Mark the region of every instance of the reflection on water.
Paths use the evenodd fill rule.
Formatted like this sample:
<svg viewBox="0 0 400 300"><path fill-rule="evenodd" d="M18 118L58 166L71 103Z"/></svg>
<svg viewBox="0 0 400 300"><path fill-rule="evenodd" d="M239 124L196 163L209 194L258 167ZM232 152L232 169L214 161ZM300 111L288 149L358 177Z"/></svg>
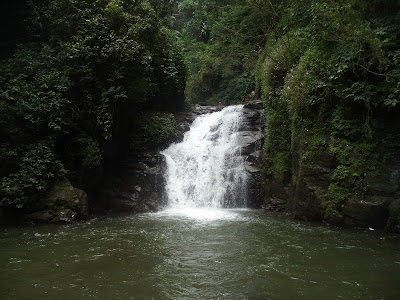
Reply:
<svg viewBox="0 0 400 300"><path fill-rule="evenodd" d="M45 226L1 229L0 238L1 247L0 266L0 299L400 299L400 288L397 281L400 276L400 243L398 238L381 232L369 232L330 228L319 225L294 221L282 215L250 210L171 209L155 214L146 214L127 217L101 218L80 224L64 226Z"/></svg>

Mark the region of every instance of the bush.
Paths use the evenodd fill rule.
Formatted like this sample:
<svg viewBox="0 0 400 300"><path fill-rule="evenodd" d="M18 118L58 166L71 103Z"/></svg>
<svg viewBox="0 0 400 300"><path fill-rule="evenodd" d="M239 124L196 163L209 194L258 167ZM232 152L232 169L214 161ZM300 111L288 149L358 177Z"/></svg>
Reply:
<svg viewBox="0 0 400 300"><path fill-rule="evenodd" d="M136 124L138 129L136 135L132 137L132 141L131 146L134 150L140 150L152 148L163 147L177 137L177 124L175 118L172 114L168 113L156 112L150 112L144 114L137 119Z"/></svg>
<svg viewBox="0 0 400 300"><path fill-rule="evenodd" d="M29 2L31 18L27 22L35 38L33 42L19 46L13 56L0 61L0 133L1 137L0 154L0 178L2 185L0 205L22 205L38 192L45 191L54 180L66 174L63 166L68 166L70 179L83 187L90 171L99 166L102 160L101 146L107 140L115 139L118 144L127 137L125 125L131 123L137 112L153 109L175 111L183 104L184 68L181 54L176 47L176 35L164 25L169 5L163 5L163 12L156 13L158 1L96 0L87 1L67 0L51 0L41 1L33 0ZM170 137L173 125L171 117L161 117L153 120L155 128L147 128L147 122L140 123L146 128L137 131L150 132L145 143L150 143L149 139L154 138L157 145Z"/></svg>
<svg viewBox="0 0 400 300"><path fill-rule="evenodd" d="M25 145L14 152L8 152L8 155L4 155L8 149L2 144L0 161L7 158L13 157L15 165L10 175L1 178L0 195L0 206L15 206L20 208L29 202L31 196L44 191L55 181L67 175L67 172L61 162L51 150L51 143L41 142L35 144Z"/></svg>

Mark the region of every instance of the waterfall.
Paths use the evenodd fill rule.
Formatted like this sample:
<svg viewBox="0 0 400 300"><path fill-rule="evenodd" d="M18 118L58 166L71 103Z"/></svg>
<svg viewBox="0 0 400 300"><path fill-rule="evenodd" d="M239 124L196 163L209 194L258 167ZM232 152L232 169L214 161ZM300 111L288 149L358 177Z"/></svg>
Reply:
<svg viewBox="0 0 400 300"><path fill-rule="evenodd" d="M245 170L245 164L238 141L239 131L243 116L243 105L225 107L221 111L199 116L192 124L189 131L185 133L183 142L173 144L161 153L166 157L167 166L166 177L166 189L169 206L173 208L210 208L233 207L246 207L246 190L247 174Z"/></svg>

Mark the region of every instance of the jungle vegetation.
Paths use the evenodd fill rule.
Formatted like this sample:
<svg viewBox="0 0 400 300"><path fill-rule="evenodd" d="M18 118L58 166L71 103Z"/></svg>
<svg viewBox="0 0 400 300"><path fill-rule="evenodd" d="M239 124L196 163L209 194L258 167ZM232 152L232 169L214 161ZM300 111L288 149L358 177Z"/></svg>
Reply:
<svg viewBox="0 0 400 300"><path fill-rule="evenodd" d="M62 177L69 177L84 186L85 178L108 157L103 146L112 141L127 141L135 149L162 144L173 136L175 123L172 113L182 108L185 98L187 103L228 104L243 101L252 91L263 100L266 111L267 134L265 144L266 180L294 186L301 178L301 166L315 163L326 154L336 159L336 170L328 189L321 192L323 214L335 216L351 193L362 192L364 174L380 161L389 159L399 148L398 126L400 93L400 24L399 1L393 0L175 0L32 0L28 1L7 1L13 5L1 10L4 15L0 69L0 205L22 206L29 202L30 195L46 191L51 184Z"/></svg>
<svg viewBox="0 0 400 300"><path fill-rule="evenodd" d="M6 31L8 26L18 26L13 34L6 34L2 43L8 47L3 51L0 66L0 179L0 205L24 206L36 194L46 190L55 181L66 176L83 187L90 172L100 166L106 154L103 146L108 143L119 144L129 140L135 147L137 134L142 126L140 122L143 112L163 111L152 118L160 125L170 123L171 113L182 107L185 73L181 52L176 42L176 34L169 27L165 19L170 12L170 3L165 1L79 0L44 0L13 3L15 11L2 10L2 14L9 16L7 26L1 27ZM16 39L12 36L18 33L22 38ZM166 140L165 133L157 128Z"/></svg>

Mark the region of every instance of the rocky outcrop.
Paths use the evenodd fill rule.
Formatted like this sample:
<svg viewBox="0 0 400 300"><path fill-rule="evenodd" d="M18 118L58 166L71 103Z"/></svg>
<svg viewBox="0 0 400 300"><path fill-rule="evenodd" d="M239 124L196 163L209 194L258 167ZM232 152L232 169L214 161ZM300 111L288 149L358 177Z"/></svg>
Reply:
<svg viewBox="0 0 400 300"><path fill-rule="evenodd" d="M241 154L245 156L245 167L248 174L248 206L255 208L259 208L263 198L262 190L263 180L263 161L262 148L264 144L265 128L265 119L262 101L253 101L244 105L244 113L242 123L239 130L239 142L242 148L242 152Z"/></svg>
<svg viewBox="0 0 400 300"><path fill-rule="evenodd" d="M366 191L364 196L351 199L346 205L344 209L345 223L349 225L355 224L363 227L370 226L370 227L385 228L390 231L395 231L400 232L400 157L394 157L385 163L382 163L380 167L375 170L365 174Z"/></svg>
<svg viewBox="0 0 400 300"><path fill-rule="evenodd" d="M36 202L30 208L31 212L25 215L25 220L37 223L71 223L88 218L88 198L85 192L72 186L69 180L65 179L56 184L44 195L36 200Z"/></svg>
<svg viewBox="0 0 400 300"><path fill-rule="evenodd" d="M96 212L101 212L102 210L137 213L154 211L157 211L165 205L165 199L164 194L165 182L163 174L165 167L165 158L157 152L147 152L143 153L132 153L125 159L121 161L117 165L107 169L108 174L104 176L103 185L100 189L92 203L92 209Z"/></svg>
<svg viewBox="0 0 400 300"><path fill-rule="evenodd" d="M339 224L354 227L361 227L384 228L390 231L400 232L400 157L394 157L387 162L382 164L376 170L365 173L365 193L362 195L355 195L346 201L343 207L340 217Z"/></svg>
<svg viewBox="0 0 400 300"><path fill-rule="evenodd" d="M293 186L289 194L293 197L292 211L295 217L302 219L313 220L320 220L324 218L324 213L321 205L326 194L332 181L332 176L335 170L336 164L332 157L323 152L313 158L313 161L302 160L298 169L294 169L295 174L293 175L298 179L292 181Z"/></svg>
<svg viewBox="0 0 400 300"><path fill-rule="evenodd" d="M353 170L354 176L362 177L362 186L351 188L355 181L354 179L345 181L334 177L338 163L334 156L330 154L328 144L323 148L307 156L299 140L298 146L294 143L292 155L292 166L289 178L280 180L272 179L267 180L265 188L264 208L271 210L287 210L297 218L307 220L322 220L330 224L349 227L374 228L386 229L390 231L400 232L400 157L394 155L385 161L371 156L371 163L376 165L360 174ZM351 187L342 188L338 184L347 185ZM356 159L360 159L357 155L353 154Z"/></svg>
<svg viewBox="0 0 400 300"><path fill-rule="evenodd" d="M344 221L346 225L354 227L362 227L385 228L389 215L388 207L392 200L390 197L374 196L365 196L363 197L354 197L348 200L343 210Z"/></svg>

